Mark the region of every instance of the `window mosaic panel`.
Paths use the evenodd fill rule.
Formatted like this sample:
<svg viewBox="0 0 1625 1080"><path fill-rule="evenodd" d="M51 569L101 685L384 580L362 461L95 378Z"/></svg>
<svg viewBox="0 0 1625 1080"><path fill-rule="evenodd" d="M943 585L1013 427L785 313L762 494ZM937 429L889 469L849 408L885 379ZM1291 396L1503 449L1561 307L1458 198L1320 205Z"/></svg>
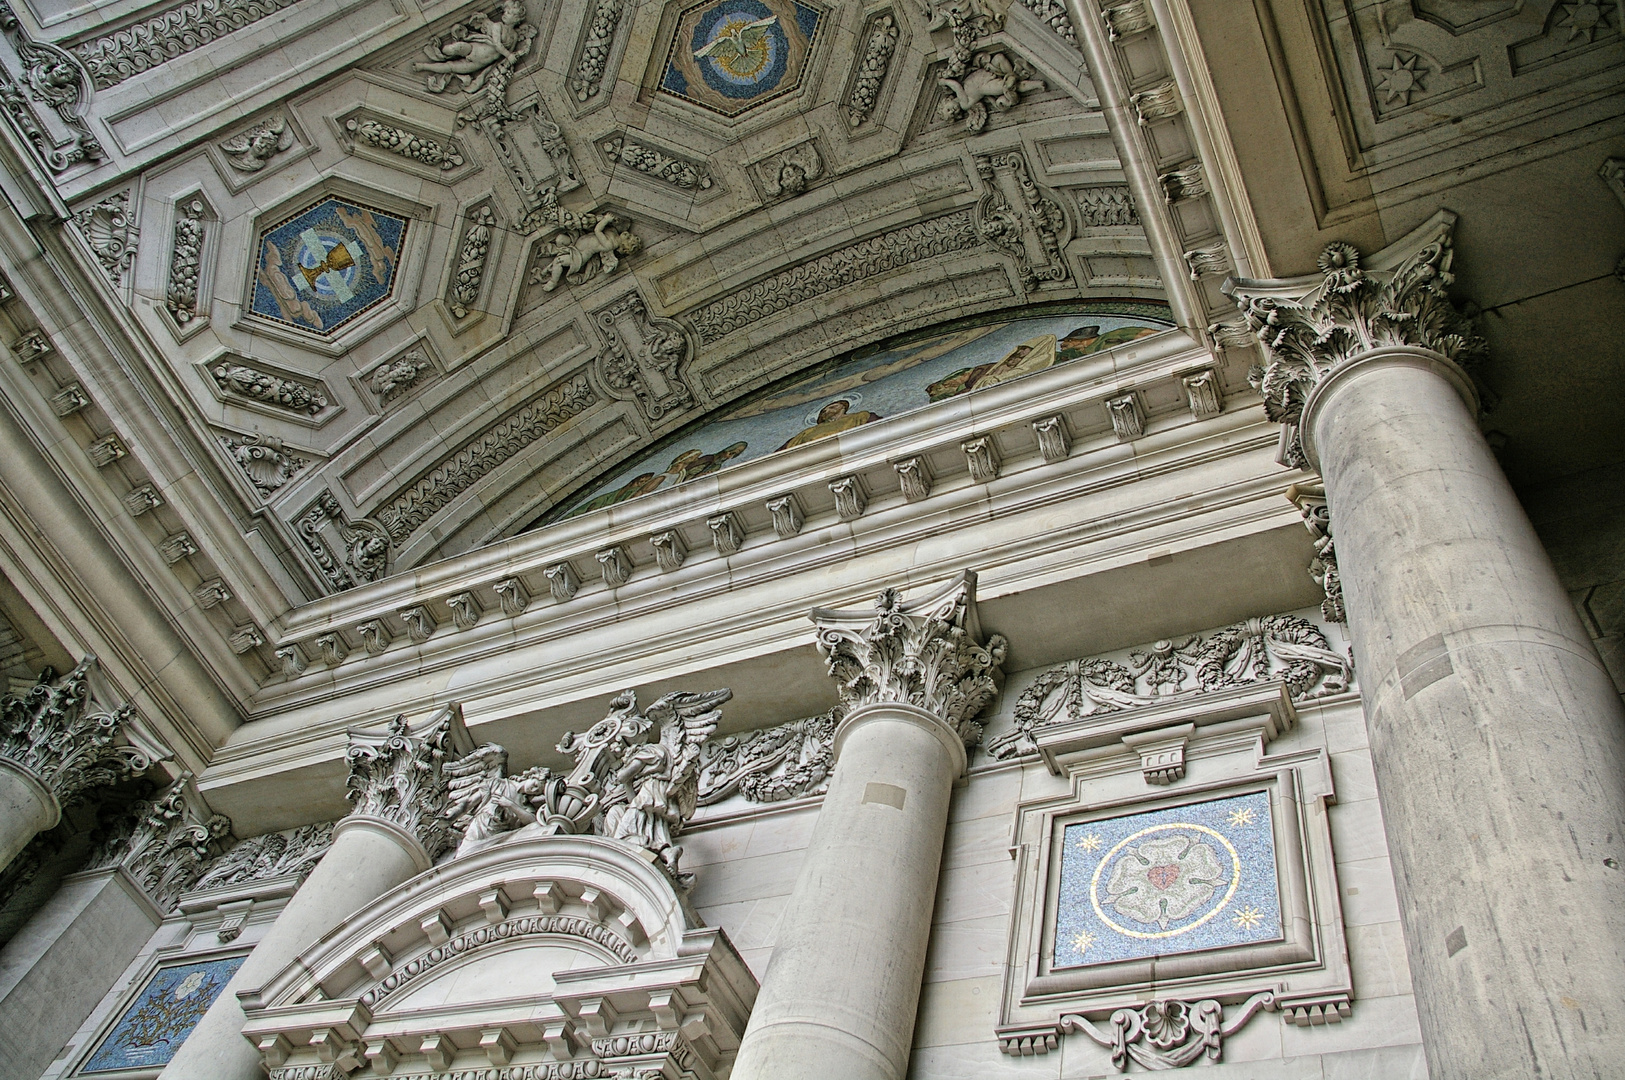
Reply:
<svg viewBox="0 0 1625 1080"><path fill-rule="evenodd" d="M1272 816L1268 792L1259 792L1071 824L1064 829L1052 964L1055 970L1282 940L1283 926Z"/></svg>
<svg viewBox="0 0 1625 1080"><path fill-rule="evenodd" d="M326 337L389 297L394 289L409 223L406 218L335 197L328 197L260 232L250 309L256 316Z"/></svg>
<svg viewBox="0 0 1625 1080"><path fill-rule="evenodd" d="M246 958L242 955L157 968L79 1072L87 1074L167 1065L212 1003L217 999Z"/></svg>

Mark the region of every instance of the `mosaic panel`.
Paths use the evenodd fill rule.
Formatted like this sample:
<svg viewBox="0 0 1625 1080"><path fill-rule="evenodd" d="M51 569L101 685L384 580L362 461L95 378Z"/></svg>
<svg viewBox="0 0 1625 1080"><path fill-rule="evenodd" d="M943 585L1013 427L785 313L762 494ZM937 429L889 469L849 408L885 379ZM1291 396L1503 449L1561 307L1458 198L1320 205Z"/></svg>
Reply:
<svg viewBox="0 0 1625 1080"><path fill-rule="evenodd" d="M260 232L251 310L257 316L326 336L388 297L394 286L409 222L404 218L331 196Z"/></svg>
<svg viewBox="0 0 1625 1080"><path fill-rule="evenodd" d="M90 1073L166 1065L247 957L237 956L158 968L80 1072Z"/></svg>
<svg viewBox="0 0 1625 1080"><path fill-rule="evenodd" d="M867 348L720 411L643 454L550 520L588 512L715 472L728 465L834 436L861 425L1032 374L1157 333L1168 327L1166 307L1151 305L1079 305L1073 311L1034 318L975 320Z"/></svg>
<svg viewBox="0 0 1625 1080"><path fill-rule="evenodd" d="M1068 825L1064 832L1052 967L1075 967L1281 940L1283 929L1270 801L1266 791Z"/></svg>
<svg viewBox="0 0 1625 1080"><path fill-rule="evenodd" d="M660 84L661 92L697 104L730 117L797 88L824 14L821 8L793 0L707 0L684 11L679 19Z"/></svg>

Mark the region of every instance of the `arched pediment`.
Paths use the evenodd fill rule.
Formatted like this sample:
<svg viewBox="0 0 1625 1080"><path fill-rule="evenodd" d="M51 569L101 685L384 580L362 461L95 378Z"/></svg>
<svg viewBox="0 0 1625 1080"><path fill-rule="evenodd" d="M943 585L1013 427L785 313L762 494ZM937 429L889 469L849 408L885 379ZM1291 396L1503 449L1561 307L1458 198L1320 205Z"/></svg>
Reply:
<svg viewBox="0 0 1625 1080"><path fill-rule="evenodd" d="M347 921L245 1001L246 1035L259 1046L273 1077L343 1076L372 1062L372 1070L407 1076L497 1065L536 1066L535 1076L592 1077L626 1066L657 1067L668 1061L680 1075L705 1078L726 1073L756 994L756 981L721 929L704 929L666 875L636 851L592 836L545 836L522 829L502 843L419 874Z"/></svg>

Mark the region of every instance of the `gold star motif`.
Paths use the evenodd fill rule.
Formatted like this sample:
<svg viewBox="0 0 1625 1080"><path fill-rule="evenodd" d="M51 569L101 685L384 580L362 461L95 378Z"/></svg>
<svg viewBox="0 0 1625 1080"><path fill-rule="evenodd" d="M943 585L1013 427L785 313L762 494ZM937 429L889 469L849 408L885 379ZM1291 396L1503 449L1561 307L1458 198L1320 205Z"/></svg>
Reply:
<svg viewBox="0 0 1625 1080"><path fill-rule="evenodd" d="M1096 851L1102 846L1103 842L1102 838L1097 834L1091 834L1082 838L1079 842L1078 847L1083 851L1092 853Z"/></svg>
<svg viewBox="0 0 1625 1080"><path fill-rule="evenodd" d="M1610 29L1603 3L1598 0L1582 0L1576 3L1563 4L1566 19L1557 26L1569 29L1569 35L1566 41L1582 38L1588 43L1593 42L1596 31Z"/></svg>
<svg viewBox="0 0 1625 1080"><path fill-rule="evenodd" d="M1075 936L1072 943L1077 951L1080 955L1086 952L1087 948L1095 942L1096 938L1095 936L1085 931L1080 933Z"/></svg>
<svg viewBox="0 0 1625 1080"><path fill-rule="evenodd" d="M1254 814L1252 808L1240 808L1229 813L1229 823L1233 826L1239 827L1252 824L1254 821Z"/></svg>
<svg viewBox="0 0 1625 1080"><path fill-rule="evenodd" d="M1249 905L1231 918L1236 927L1249 930L1258 927L1264 913Z"/></svg>
<svg viewBox="0 0 1625 1080"><path fill-rule="evenodd" d="M1411 93L1426 90L1421 81L1423 72L1415 70L1419 57L1414 54L1404 59L1397 51L1393 57L1393 68L1379 69L1377 73L1382 77L1382 84L1377 88L1384 93L1384 104L1398 102L1400 106L1408 106Z"/></svg>

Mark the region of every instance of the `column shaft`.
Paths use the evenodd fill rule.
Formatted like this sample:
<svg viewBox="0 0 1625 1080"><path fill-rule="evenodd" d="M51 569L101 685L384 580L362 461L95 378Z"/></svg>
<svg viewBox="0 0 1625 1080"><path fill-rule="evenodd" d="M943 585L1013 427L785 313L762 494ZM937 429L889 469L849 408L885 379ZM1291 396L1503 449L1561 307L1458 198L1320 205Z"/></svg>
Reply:
<svg viewBox="0 0 1625 1080"><path fill-rule="evenodd" d="M837 734L837 761L812 839L732 1073L733 1080L900 1080L907 1068L923 974L952 786L965 764L964 746L942 721L922 709L900 704L875 704L854 710Z"/></svg>
<svg viewBox="0 0 1625 1080"><path fill-rule="evenodd" d="M53 828L60 818L60 809L56 799L35 776L5 759L0 758L0 869L4 868L40 832Z"/></svg>
<svg viewBox="0 0 1625 1080"><path fill-rule="evenodd" d="M1625 871L1625 710L1539 540L1475 422L1471 387L1456 365L1423 348L1399 347L1372 351L1337 368L1316 387L1304 410L1305 447L1325 480L1342 579L1428 1061L1434 1080L1617 1076L1625 1033Z"/></svg>
<svg viewBox="0 0 1625 1080"><path fill-rule="evenodd" d="M161 1076L162 1080L264 1080L260 1053L241 1034L246 1019L235 992L259 987L352 914L430 865L420 842L398 827L366 818L351 818L343 820L334 833L332 846L198 1024Z"/></svg>

